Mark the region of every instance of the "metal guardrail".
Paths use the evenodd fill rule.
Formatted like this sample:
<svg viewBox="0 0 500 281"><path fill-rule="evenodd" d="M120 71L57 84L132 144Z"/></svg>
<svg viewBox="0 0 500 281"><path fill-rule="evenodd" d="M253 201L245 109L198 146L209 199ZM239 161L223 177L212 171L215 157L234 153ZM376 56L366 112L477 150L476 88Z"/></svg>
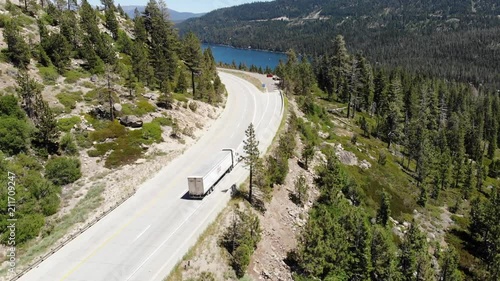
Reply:
<svg viewBox="0 0 500 281"><path fill-rule="evenodd" d="M75 234L71 234L67 239L63 240L60 244L53 248L47 253L31 264L9 280L10 281L14 281L19 279L28 272L40 264L66 245L72 241L77 237L83 233L102 219L122 204L136 193L135 187L134 190L126 196L124 197L118 202L107 210L103 212L98 216L91 221L82 228L79 228Z"/></svg>

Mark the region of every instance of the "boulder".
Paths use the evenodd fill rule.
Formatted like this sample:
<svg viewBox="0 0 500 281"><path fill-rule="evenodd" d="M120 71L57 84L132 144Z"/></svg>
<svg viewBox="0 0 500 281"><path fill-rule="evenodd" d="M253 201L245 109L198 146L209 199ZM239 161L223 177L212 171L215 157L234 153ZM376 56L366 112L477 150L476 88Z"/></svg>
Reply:
<svg viewBox="0 0 500 281"><path fill-rule="evenodd" d="M118 103L115 103L113 106L114 110L120 112L122 109L122 105Z"/></svg>
<svg viewBox="0 0 500 281"><path fill-rule="evenodd" d="M134 128L138 128L142 127L143 123L142 119L141 121L137 116L128 115L120 118L120 123L125 126L128 127Z"/></svg>
<svg viewBox="0 0 500 281"><path fill-rule="evenodd" d="M98 79L97 75L93 74L95 75L93 75L90 77L90 81L95 83L95 81L96 83Z"/></svg>

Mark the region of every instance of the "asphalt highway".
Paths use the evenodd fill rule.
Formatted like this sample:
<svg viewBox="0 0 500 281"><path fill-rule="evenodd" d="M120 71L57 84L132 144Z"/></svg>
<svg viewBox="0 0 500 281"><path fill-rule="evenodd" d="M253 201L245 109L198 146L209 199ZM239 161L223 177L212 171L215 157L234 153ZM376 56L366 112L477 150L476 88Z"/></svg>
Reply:
<svg viewBox="0 0 500 281"><path fill-rule="evenodd" d="M205 135L195 144L154 176L139 187L137 193L85 232L23 276L20 280L27 281L54 281L58 280L79 281L144 281L163 280L193 245L199 236L224 208L230 198L229 190L232 184L239 184L247 177L248 171L240 164L221 180L212 193L202 200L190 200L187 195L187 177L196 170L198 166L211 161L213 155L224 148L235 148L239 154L243 154L244 131L251 122L255 125L261 153L269 146L280 124L283 111L283 102L279 91L263 93L248 82L231 74L221 72L220 76L229 93L226 106L222 114Z"/></svg>

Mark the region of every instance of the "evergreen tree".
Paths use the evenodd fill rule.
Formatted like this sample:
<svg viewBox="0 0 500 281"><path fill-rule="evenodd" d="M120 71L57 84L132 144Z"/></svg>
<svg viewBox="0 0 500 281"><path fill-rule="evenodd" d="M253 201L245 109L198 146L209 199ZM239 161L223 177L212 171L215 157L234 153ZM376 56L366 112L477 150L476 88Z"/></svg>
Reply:
<svg viewBox="0 0 500 281"><path fill-rule="evenodd" d="M378 281L388 281L397 280L396 259L396 250L393 242L389 232L385 229L379 226L374 226L371 244L371 265L372 269L371 276L371 280Z"/></svg>
<svg viewBox="0 0 500 281"><path fill-rule="evenodd" d="M384 190L383 190L381 199L380 208L378 209L376 219L377 223L385 227L387 226L390 216L391 212L390 207L390 195Z"/></svg>
<svg viewBox="0 0 500 281"><path fill-rule="evenodd" d="M42 38L42 45L45 50L46 54L50 57L52 63L57 69L59 73L63 73L70 64L71 52L71 47L65 37L59 33L53 33L44 40Z"/></svg>
<svg viewBox="0 0 500 281"><path fill-rule="evenodd" d="M258 147L259 143L257 139L254 127L251 122L249 126L245 132L246 138L243 143L245 144L243 148L245 152L244 162L246 167L250 170L249 188L249 202L252 203L253 189L252 191L253 185L253 173L257 167L260 154Z"/></svg>
<svg viewBox="0 0 500 281"><path fill-rule="evenodd" d="M459 270L458 271L459 262L459 258L457 253L453 246L449 246L450 248L446 251L444 256L441 262L441 269L440 276L439 280L444 281L458 281L463 280L463 279Z"/></svg>
<svg viewBox="0 0 500 281"><path fill-rule="evenodd" d="M146 30L143 16L139 13L137 7L134 11L134 29L135 41L144 43L148 42L148 35Z"/></svg>
<svg viewBox="0 0 500 281"><path fill-rule="evenodd" d="M462 196L464 199L468 200L473 189L474 185L474 165L472 161L470 161L467 165L467 166L465 174L466 175L465 180L462 186Z"/></svg>
<svg viewBox="0 0 500 281"><path fill-rule="evenodd" d="M402 101L402 90L401 81L399 75L395 74L391 81L390 89L388 97L388 110L385 114L384 135L387 139L388 147L389 148L393 141L397 141L400 137L402 132L402 122L403 118L402 109L403 106Z"/></svg>
<svg viewBox="0 0 500 281"><path fill-rule="evenodd" d="M117 21L114 9L110 8L106 8L105 13L105 23L106 27L111 33L114 40L117 40L118 38L118 27L119 29L118 21ZM112 0L111 3L113 2Z"/></svg>
<svg viewBox="0 0 500 281"><path fill-rule="evenodd" d="M345 41L343 35L337 35L334 42L333 47L333 56L332 58L333 70L335 74L334 79L334 91L336 94L338 99L343 102L347 102L349 85L348 87L348 77L350 77L351 61L347 50Z"/></svg>
<svg viewBox="0 0 500 281"><path fill-rule="evenodd" d="M197 98L196 92L195 81L194 76L195 78L195 73L199 72L201 67L203 55L201 49L201 44L200 42L194 33L190 32L184 37L183 42L183 47L184 51L183 56L183 60L184 64L188 67L191 73L191 81L193 92L194 98Z"/></svg>
<svg viewBox="0 0 500 281"><path fill-rule="evenodd" d="M16 91L22 102L22 106L26 113L29 119L33 119L37 118L36 105L37 100L41 99L41 93L43 89L43 86L35 81L34 79L30 78L29 74L24 71L20 71L18 74Z"/></svg>
<svg viewBox="0 0 500 281"><path fill-rule="evenodd" d="M20 28L16 20L9 20L5 22L3 33L4 40L7 44L7 55L10 61L17 67L21 69L26 69L30 62L31 57L30 53L30 49L28 45L23 38Z"/></svg>
<svg viewBox="0 0 500 281"><path fill-rule="evenodd" d="M179 76L177 80L177 84L175 90L176 92L184 94L187 90L188 87L185 72L181 70L179 74Z"/></svg>
<svg viewBox="0 0 500 281"><path fill-rule="evenodd" d="M297 203L302 206L303 206L308 199L308 187L305 176L301 175L295 180L294 184L295 192L295 198L297 199Z"/></svg>
<svg viewBox="0 0 500 281"><path fill-rule="evenodd" d="M315 151L315 146L313 142L311 141L307 141L302 151L302 157L304 161L304 167L307 171L309 168L309 164L310 160L314 157Z"/></svg>

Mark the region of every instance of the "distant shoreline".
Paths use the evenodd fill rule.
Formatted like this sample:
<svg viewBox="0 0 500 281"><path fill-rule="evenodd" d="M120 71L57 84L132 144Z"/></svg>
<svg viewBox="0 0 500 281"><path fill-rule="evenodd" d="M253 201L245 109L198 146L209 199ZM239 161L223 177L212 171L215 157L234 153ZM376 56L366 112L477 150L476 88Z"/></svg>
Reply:
<svg viewBox="0 0 500 281"><path fill-rule="evenodd" d="M216 46L225 47L234 49L243 50L251 50L256 51L267 52L277 54L281 54L286 55L286 53L284 52L275 51L262 49L248 48L243 48L237 47L230 45L222 44L210 43L206 42L202 42L202 47L203 45Z"/></svg>

